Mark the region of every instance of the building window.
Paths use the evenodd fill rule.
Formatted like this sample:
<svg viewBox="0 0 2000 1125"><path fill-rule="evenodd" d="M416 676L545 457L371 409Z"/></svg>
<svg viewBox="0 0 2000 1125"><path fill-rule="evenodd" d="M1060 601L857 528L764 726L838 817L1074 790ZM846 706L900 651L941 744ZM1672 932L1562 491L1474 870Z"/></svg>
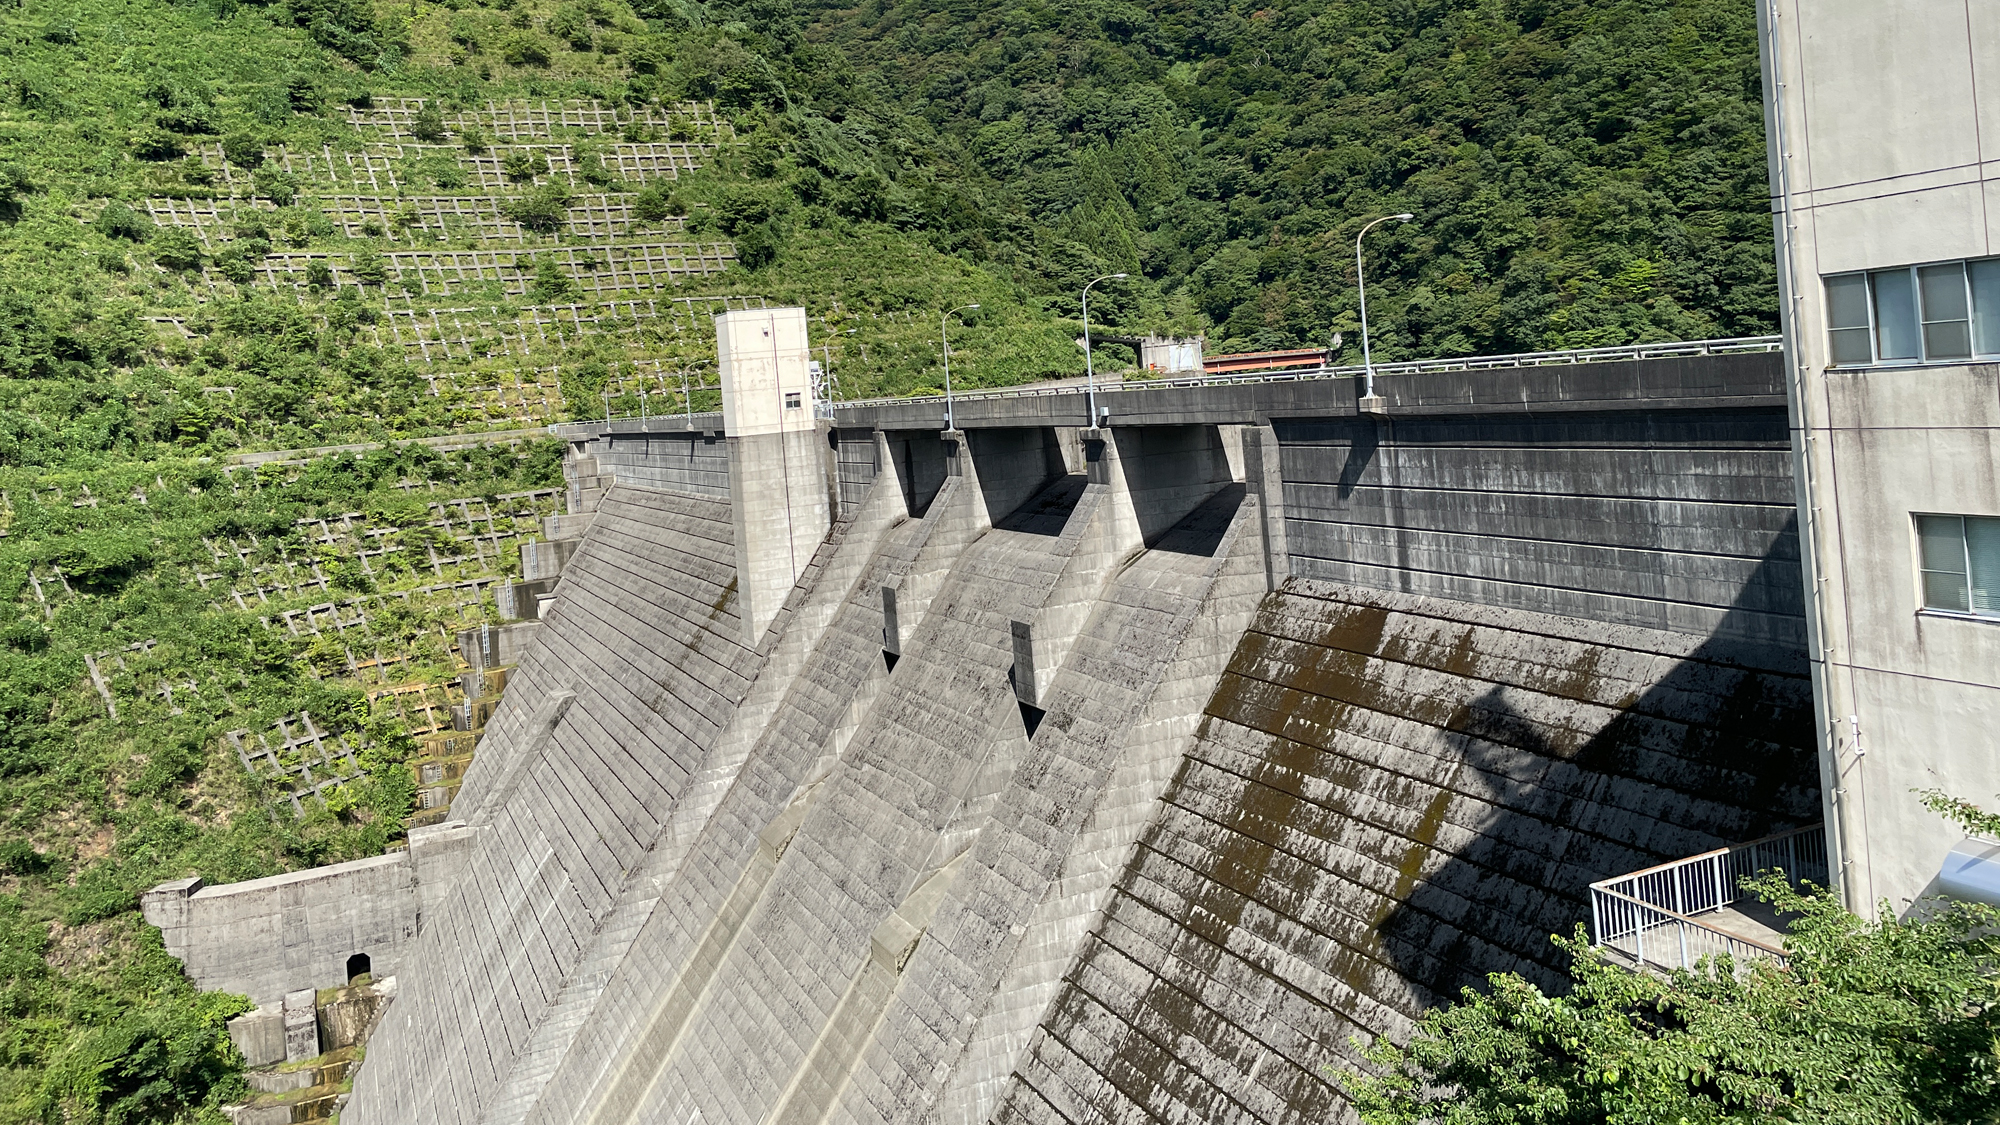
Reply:
<svg viewBox="0 0 2000 1125"><path fill-rule="evenodd" d="M2000 258L1838 275L1825 278L1830 360L1836 366L1864 366L1875 363L1942 362L2000 355Z"/></svg>
<svg viewBox="0 0 2000 1125"><path fill-rule="evenodd" d="M1930 610L2000 618L2000 518L1947 515L1920 515L1916 517L1924 607Z"/></svg>
<svg viewBox="0 0 2000 1125"><path fill-rule="evenodd" d="M1829 278L1826 284L1832 362L1837 365L1866 365L1872 361L1873 353L1870 340L1870 322L1867 278L1862 273Z"/></svg>
<svg viewBox="0 0 2000 1125"><path fill-rule="evenodd" d="M796 409L801 407L801 393L797 392L786 392L785 397L785 409Z"/></svg>

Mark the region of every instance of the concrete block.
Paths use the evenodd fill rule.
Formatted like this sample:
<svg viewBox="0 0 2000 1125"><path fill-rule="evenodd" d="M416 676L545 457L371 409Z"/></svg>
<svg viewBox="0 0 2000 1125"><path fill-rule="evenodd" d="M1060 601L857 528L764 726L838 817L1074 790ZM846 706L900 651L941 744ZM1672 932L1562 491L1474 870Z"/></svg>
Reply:
<svg viewBox="0 0 2000 1125"><path fill-rule="evenodd" d="M581 513L554 515L543 517L543 533L547 540L573 540L580 539L586 534L597 513L593 511Z"/></svg>
<svg viewBox="0 0 2000 1125"><path fill-rule="evenodd" d="M232 1043L244 1057L247 1066L254 1068L272 1065L286 1060L286 1033L283 1013L279 1007L259 1007L229 1020L226 1029Z"/></svg>
<svg viewBox="0 0 2000 1125"><path fill-rule="evenodd" d="M316 1006L316 990L308 988L287 993L281 1004L286 1062L301 1062L317 1057L321 1052L319 1028Z"/></svg>
<svg viewBox="0 0 2000 1125"><path fill-rule="evenodd" d="M494 587L499 615L504 619L533 621L539 619L540 598L551 593L556 580L552 578L537 579L498 583Z"/></svg>

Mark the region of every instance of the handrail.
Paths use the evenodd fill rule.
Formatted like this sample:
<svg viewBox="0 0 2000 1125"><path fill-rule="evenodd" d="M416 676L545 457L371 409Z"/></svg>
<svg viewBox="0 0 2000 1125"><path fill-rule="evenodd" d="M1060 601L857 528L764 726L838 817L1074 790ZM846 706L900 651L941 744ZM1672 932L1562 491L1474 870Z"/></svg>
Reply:
<svg viewBox="0 0 2000 1125"><path fill-rule="evenodd" d="M1721 952L1733 953L1739 948L1786 962L1783 951L1751 938L1733 934L1698 918L1736 903L1741 878L1776 869L1795 885L1808 879L1825 885L1828 872L1824 827L1816 824L1779 833L1590 883L1594 945L1630 955L1640 966L1669 963L1646 955L1647 936L1652 932L1673 930L1680 968L1691 968L1702 954L1702 947L1722 940ZM1690 952L1690 929L1695 930L1692 959Z"/></svg>
<svg viewBox="0 0 2000 1125"><path fill-rule="evenodd" d="M1731 943L1747 945L1761 952L1778 958L1782 961L1786 955L1785 950L1748 936L1734 934L1694 917L1686 916L1616 891L1606 889L1601 892L1609 897L1621 900L1649 910L1669 919L1705 930Z"/></svg>
<svg viewBox="0 0 2000 1125"><path fill-rule="evenodd" d="M1782 336L1761 336L1553 351L1376 363L1375 374L1409 374L1569 365L1686 356L1756 353L1782 350ZM1359 365L1333 367L1322 365L1308 370L1274 368L1173 378L1140 380L1119 386L1166 389L1250 383L1302 381L1312 379L1363 377L1367 369ZM955 397L964 400L1030 397L1082 393L1078 387L1027 386L958 393ZM884 406L942 397L937 395L879 397L835 402L835 408Z"/></svg>
<svg viewBox="0 0 2000 1125"><path fill-rule="evenodd" d="M1375 363L1375 375L1424 374L1458 371L1510 369L1694 356L1782 351L1782 336L1760 336L1450 358ZM1113 385L1120 389L1169 389L1362 377L1367 371L1362 365L1322 366L1310 368L1268 368L1157 379L1144 379ZM1030 385L955 393L957 401L1030 398L1083 393L1081 385ZM885 406L942 399L942 393L929 395L888 396L815 404L833 410ZM719 390L719 384L698 388L707 391Z"/></svg>

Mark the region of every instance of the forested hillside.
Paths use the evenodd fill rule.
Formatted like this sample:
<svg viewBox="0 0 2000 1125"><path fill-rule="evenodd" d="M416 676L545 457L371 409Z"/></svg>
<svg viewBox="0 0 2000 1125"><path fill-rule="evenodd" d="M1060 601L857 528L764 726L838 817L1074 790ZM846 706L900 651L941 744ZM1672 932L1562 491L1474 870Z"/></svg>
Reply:
<svg viewBox="0 0 2000 1125"><path fill-rule="evenodd" d="M713 406L712 313L759 303L804 304L844 397L935 389L939 313L978 301L953 338L955 380L974 387L1078 373L1076 291L1102 272L1134 274L1093 293L1094 317L1125 330L1205 334L1213 351L1324 343L1337 330L1355 347L1353 235L1366 218L1407 209L1417 217L1370 235L1371 320L1378 357L1411 357L1772 332L1775 318L1752 9L1747 0L1360 0L1259 6L1210 0L866 4L657 0L61 0L0 13L0 1123L210 1120L237 1080L221 1026L239 1002L194 995L134 909L142 888L193 872L221 882L378 853L400 839L414 803L410 743L450 698L452 629L494 617L488 584L518 567L518 544L560 500L556 443L499 439L449 454L414 446L248 466L250 451L520 429L566 418ZM303 712L355 753L294 807L298 762L260 773L235 748Z"/></svg>

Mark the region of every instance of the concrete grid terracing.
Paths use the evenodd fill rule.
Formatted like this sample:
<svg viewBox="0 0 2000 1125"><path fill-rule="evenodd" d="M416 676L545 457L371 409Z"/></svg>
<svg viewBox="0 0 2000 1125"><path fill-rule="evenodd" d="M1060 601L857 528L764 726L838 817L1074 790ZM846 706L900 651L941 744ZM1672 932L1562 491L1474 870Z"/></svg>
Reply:
<svg viewBox="0 0 2000 1125"><path fill-rule="evenodd" d="M1545 936L1581 920L1587 881L1812 818L1816 806L1781 396L1768 355L1566 369L1557 389L1512 373L1385 378L1391 415L1362 417L1344 383L1107 392L1112 430L1076 429L1065 397L961 411L965 433L941 434L910 407L840 408L822 434L833 529L754 648L732 613L731 467L678 419L570 433L601 505L559 582L554 610L523 660L456 806L476 839L468 868L427 923L396 1007L359 1076L349 1120L486 1122L1042 1120L1305 1121L1347 1114L1330 1079L1352 1034L1401 1034L1422 1008L1487 969L1514 969L1546 984L1558 968Z"/></svg>

